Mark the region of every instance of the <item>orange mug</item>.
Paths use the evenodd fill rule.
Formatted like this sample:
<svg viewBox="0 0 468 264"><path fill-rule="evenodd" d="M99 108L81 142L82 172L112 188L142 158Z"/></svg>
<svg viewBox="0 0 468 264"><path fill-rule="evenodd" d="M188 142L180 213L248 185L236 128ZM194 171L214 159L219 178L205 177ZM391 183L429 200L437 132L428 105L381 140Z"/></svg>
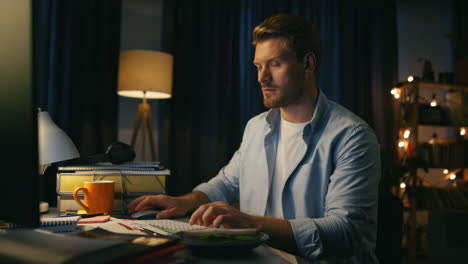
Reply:
<svg viewBox="0 0 468 264"><path fill-rule="evenodd" d="M84 181L84 187L77 187L73 192L73 197L76 202L86 211L86 214L97 214L102 213L110 215L111 214L114 200L115 185L114 181ZM84 203L79 199L78 194L81 190L84 194Z"/></svg>

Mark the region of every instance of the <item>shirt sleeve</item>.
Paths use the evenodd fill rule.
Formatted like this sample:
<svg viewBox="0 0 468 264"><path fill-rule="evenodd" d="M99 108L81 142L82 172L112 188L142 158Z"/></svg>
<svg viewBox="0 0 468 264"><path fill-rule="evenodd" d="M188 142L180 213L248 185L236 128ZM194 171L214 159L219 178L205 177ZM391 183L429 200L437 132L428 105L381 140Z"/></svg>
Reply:
<svg viewBox="0 0 468 264"><path fill-rule="evenodd" d="M239 201L239 162L240 150L235 152L235 153L228 164L220 170L216 176L206 183L203 183L194 188L194 191L200 191L207 195L207 196L211 202L222 201L227 203L231 203Z"/></svg>
<svg viewBox="0 0 468 264"><path fill-rule="evenodd" d="M362 251L374 250L375 244L375 239L377 211L378 184L380 177L380 151L375 135L369 127L361 125L352 129L341 138L337 144L333 156L336 165L329 179L328 191L325 200L325 210L323 218L306 218L290 220L299 251L304 256L314 259L320 256L328 256L341 257L356 255L365 255Z"/></svg>
<svg viewBox="0 0 468 264"><path fill-rule="evenodd" d="M193 191L200 191L207 195L207 196L211 202L222 201L229 204L235 202L239 201L239 178L240 174L242 150L244 145L245 139L249 134L251 123L249 120L244 131L243 139L241 145L237 151L236 151L228 164L220 170L218 174L206 183L202 183L196 187L195 187Z"/></svg>

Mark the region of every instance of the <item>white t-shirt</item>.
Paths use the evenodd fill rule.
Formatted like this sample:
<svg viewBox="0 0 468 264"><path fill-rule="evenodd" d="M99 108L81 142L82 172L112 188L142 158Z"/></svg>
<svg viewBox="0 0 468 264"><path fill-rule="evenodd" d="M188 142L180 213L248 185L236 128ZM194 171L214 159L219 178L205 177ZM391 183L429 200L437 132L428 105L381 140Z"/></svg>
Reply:
<svg viewBox="0 0 468 264"><path fill-rule="evenodd" d="M275 166L271 181L270 191L266 214L266 215L279 218L283 218L283 211L281 199L282 195L281 194L287 174L291 168L291 164L292 158L291 153L297 153L296 150L302 140L303 132L304 127L310 122L300 123L294 123L286 121L281 117L280 125Z"/></svg>

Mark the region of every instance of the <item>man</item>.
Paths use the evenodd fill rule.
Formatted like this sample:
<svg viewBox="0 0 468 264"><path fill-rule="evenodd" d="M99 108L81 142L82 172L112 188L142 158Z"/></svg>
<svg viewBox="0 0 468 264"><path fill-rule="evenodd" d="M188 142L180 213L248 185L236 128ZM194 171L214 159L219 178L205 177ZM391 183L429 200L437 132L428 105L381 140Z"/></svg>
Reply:
<svg viewBox="0 0 468 264"><path fill-rule="evenodd" d="M193 211L190 223L238 228L254 227L270 235L270 244L276 248L312 259L323 257L341 259L340 263L377 263L374 253L376 229L377 190L380 173L379 148L375 135L366 123L349 111L326 98L316 85L316 76L319 66L321 54L319 34L315 26L301 17L290 15L277 15L266 19L253 30L253 43L255 50L254 64L257 69L265 106L272 109L251 119L247 124L241 145L228 164L211 180L196 187L192 193L179 197L162 195L141 197L129 204L129 212L154 208L161 209L156 218L180 217ZM236 201L240 201L240 210L229 205Z"/></svg>

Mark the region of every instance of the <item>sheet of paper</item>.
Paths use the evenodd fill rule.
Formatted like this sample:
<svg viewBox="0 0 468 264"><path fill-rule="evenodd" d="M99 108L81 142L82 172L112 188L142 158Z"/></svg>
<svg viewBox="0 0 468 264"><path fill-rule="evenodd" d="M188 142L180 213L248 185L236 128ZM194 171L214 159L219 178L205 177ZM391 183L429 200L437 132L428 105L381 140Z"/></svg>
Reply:
<svg viewBox="0 0 468 264"><path fill-rule="evenodd" d="M116 233L123 234L144 235L146 234L142 232L138 229L138 228L130 226L129 222L133 222L119 219L110 219L112 220L104 223L85 224L81 226L83 226L87 227L87 229L99 227L105 230Z"/></svg>

